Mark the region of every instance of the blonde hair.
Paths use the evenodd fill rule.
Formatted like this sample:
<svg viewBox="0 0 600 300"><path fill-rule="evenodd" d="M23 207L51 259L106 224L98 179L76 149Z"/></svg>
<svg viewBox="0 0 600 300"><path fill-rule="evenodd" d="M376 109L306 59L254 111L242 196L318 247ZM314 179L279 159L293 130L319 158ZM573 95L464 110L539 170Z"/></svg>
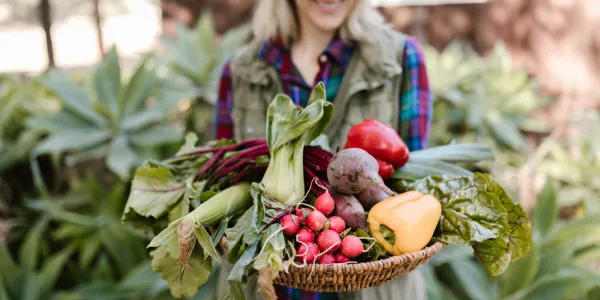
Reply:
<svg viewBox="0 0 600 300"><path fill-rule="evenodd" d="M263 41L267 41L279 36L287 43L288 40L298 38L299 34L299 26L294 7L293 0L260 0L255 11L252 23L252 29L255 40ZM350 15L340 28L340 37L344 42L368 40L370 35L366 32L366 28L371 25L380 26L384 26L384 19L376 9L365 0L358 0Z"/></svg>

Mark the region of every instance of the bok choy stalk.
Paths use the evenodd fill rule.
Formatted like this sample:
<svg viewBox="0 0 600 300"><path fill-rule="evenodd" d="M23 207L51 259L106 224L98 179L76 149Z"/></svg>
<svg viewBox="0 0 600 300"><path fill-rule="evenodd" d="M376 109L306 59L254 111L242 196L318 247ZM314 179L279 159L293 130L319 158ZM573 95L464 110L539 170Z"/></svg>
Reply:
<svg viewBox="0 0 600 300"><path fill-rule="evenodd" d="M266 130L268 147L271 158L265 174L261 182L264 186L267 195L284 204L291 205L301 201L305 192L303 166L303 159L304 147L320 135L333 115L333 105L326 101L324 85L320 82L312 92L307 106L303 108L296 106L291 98L282 94L277 95L268 108Z"/></svg>

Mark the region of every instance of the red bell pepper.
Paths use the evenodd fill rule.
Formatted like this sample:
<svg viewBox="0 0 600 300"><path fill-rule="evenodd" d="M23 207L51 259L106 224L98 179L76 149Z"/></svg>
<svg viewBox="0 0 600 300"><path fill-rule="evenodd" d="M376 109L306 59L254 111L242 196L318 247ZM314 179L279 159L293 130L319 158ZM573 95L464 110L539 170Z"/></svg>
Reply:
<svg viewBox="0 0 600 300"><path fill-rule="evenodd" d="M391 127L373 119L366 119L366 120L352 127L348 133L347 140L345 148L359 148L364 150L370 154L379 161L393 165L392 172L393 174L393 168L400 168L405 165L409 158L409 152L408 148L397 132ZM384 175L390 174L389 168L384 165L382 171L382 163L380 163L380 175L385 179Z"/></svg>
<svg viewBox="0 0 600 300"><path fill-rule="evenodd" d="M395 170L394 169L393 165L387 162L376 159L377 162L379 167L379 171L378 173L382 178L383 179L387 179L391 177L394 173Z"/></svg>

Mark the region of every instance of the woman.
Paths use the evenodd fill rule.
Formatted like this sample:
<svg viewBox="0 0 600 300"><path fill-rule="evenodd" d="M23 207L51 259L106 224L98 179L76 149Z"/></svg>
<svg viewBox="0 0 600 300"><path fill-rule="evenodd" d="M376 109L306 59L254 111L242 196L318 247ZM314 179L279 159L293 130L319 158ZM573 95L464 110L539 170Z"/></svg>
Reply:
<svg viewBox="0 0 600 300"><path fill-rule="evenodd" d="M300 107L305 105L314 86L320 82L325 83L327 99L334 104L334 114L326 131L333 149L344 146L346 133L351 127L367 118L373 118L396 128L410 149L415 150L427 147L431 118L431 96L421 48L414 38L395 32L385 25L377 11L364 0L262 0L258 3L253 22L254 40L226 64L222 73L216 119L216 138L235 138L239 140L265 136L266 108L277 93L287 93ZM418 270L385 285L350 293L312 293L277 286L278 299L408 299L415 300L426 299L424 284ZM222 292L227 288L226 278L232 265L224 264L219 284ZM245 290L253 297L261 298L256 291L255 282L251 282Z"/></svg>

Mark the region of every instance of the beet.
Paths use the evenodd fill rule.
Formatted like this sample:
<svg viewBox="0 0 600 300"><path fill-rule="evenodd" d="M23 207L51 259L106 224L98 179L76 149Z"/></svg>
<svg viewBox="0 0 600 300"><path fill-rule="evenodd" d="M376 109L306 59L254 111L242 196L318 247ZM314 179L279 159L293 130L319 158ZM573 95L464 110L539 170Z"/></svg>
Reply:
<svg viewBox="0 0 600 300"><path fill-rule="evenodd" d="M378 203L390 197L387 193L376 187L368 187L368 188L356 196L358 200L366 210L368 210Z"/></svg>
<svg viewBox="0 0 600 300"><path fill-rule="evenodd" d="M346 195L336 192L332 192L331 194L335 202L335 206L334 215L341 217L344 221L347 228L351 228L354 230L360 228L366 232L370 231L369 230L367 220L367 214L363 207L360 203L354 196L350 195Z"/></svg>
<svg viewBox="0 0 600 300"><path fill-rule="evenodd" d="M375 158L362 149L356 148L349 148L336 153L332 159L327 169L327 177L329 182L336 191L350 195L358 194L372 186L377 187L385 192L391 197L396 194L385 185L382 179L378 174L379 168L378 164Z"/></svg>

